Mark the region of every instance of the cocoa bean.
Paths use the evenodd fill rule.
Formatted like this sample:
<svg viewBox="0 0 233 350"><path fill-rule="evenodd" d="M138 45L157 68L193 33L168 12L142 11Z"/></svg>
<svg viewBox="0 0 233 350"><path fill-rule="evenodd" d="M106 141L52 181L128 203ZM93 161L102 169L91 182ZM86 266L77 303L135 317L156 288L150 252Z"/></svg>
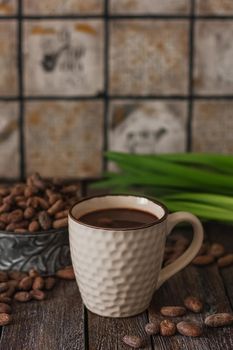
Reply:
<svg viewBox="0 0 233 350"><path fill-rule="evenodd" d="M10 284L8 289L6 289L8 290L0 294L0 297L10 297L8 298L12 297L15 292L16 288L15 286L11 285Z"/></svg>
<svg viewBox="0 0 233 350"><path fill-rule="evenodd" d="M27 205L26 201L25 200L23 201L19 201L17 204L18 207L22 209L26 209Z"/></svg>
<svg viewBox="0 0 233 350"><path fill-rule="evenodd" d="M6 282L1 282L0 285L0 293L5 292L7 289L8 291L9 286L10 285Z"/></svg>
<svg viewBox="0 0 233 350"><path fill-rule="evenodd" d="M69 194L77 192L80 188L80 185L76 184L72 184L74 185L70 185L64 186L62 187L61 192L65 194Z"/></svg>
<svg viewBox="0 0 233 350"><path fill-rule="evenodd" d="M14 197L11 195L9 195L3 198L3 203L6 204L13 205L15 201Z"/></svg>
<svg viewBox="0 0 233 350"><path fill-rule="evenodd" d="M13 210L10 214L9 212L8 217L9 222L14 223L22 221L24 216L23 215L23 211L20 209L15 209L17 210Z"/></svg>
<svg viewBox="0 0 233 350"><path fill-rule="evenodd" d="M31 176L28 176L26 180L27 187L28 186L30 186L28 187L33 186L33 182Z"/></svg>
<svg viewBox="0 0 233 350"><path fill-rule="evenodd" d="M38 188L40 190L45 190L46 188L46 184L44 180L42 179L38 173L35 173L31 175L31 179L34 186Z"/></svg>
<svg viewBox="0 0 233 350"><path fill-rule="evenodd" d="M32 299L40 301L45 299L46 297L45 291L44 293L42 290L38 290L34 289L36 290L31 290L30 293L30 297L31 295Z"/></svg>
<svg viewBox="0 0 233 350"><path fill-rule="evenodd" d="M45 288L46 290L50 290L54 288L52 287L54 287L56 283L56 279L53 277L48 277L46 278L45 279Z"/></svg>
<svg viewBox="0 0 233 350"><path fill-rule="evenodd" d="M48 198L54 194L54 192L49 188L48 187L45 191L46 195Z"/></svg>
<svg viewBox="0 0 233 350"><path fill-rule="evenodd" d="M52 222L50 217L46 211L41 211L38 216L39 223L41 227L45 230L49 230L52 226Z"/></svg>
<svg viewBox="0 0 233 350"><path fill-rule="evenodd" d="M9 278L12 280L20 281L21 280L28 275L24 272L18 271L9 271L8 274Z"/></svg>
<svg viewBox="0 0 233 350"><path fill-rule="evenodd" d="M10 288L12 285L12 287L17 288L18 286L18 281L16 280L8 280L8 282L7 282Z"/></svg>
<svg viewBox="0 0 233 350"><path fill-rule="evenodd" d="M68 226L68 217L65 218L56 220L53 222L53 228L56 229L63 228Z"/></svg>
<svg viewBox="0 0 233 350"><path fill-rule="evenodd" d="M218 258L222 256L223 254L224 256L225 251L224 246L221 244L217 243L213 243L210 247L208 253L216 258Z"/></svg>
<svg viewBox="0 0 233 350"><path fill-rule="evenodd" d="M14 229L14 232L20 234L22 234L28 232L26 229L22 228L21 228Z"/></svg>
<svg viewBox="0 0 233 350"><path fill-rule="evenodd" d="M39 206L43 209L47 210L49 207L49 206L48 202L44 199L40 197L35 197L33 198L37 198L37 200L39 204Z"/></svg>
<svg viewBox="0 0 233 350"><path fill-rule="evenodd" d="M199 255L201 256L197 256L192 260L192 264L199 266L204 266L210 264L214 262L214 257L211 255Z"/></svg>
<svg viewBox="0 0 233 350"><path fill-rule="evenodd" d="M29 223L27 220L21 220L23 221L12 223L11 222L8 226L7 224L6 230L10 232L12 232L16 229L21 228L27 228Z"/></svg>
<svg viewBox="0 0 233 350"><path fill-rule="evenodd" d="M228 254L218 259L217 263L220 268L226 267L232 265L233 263L233 254Z"/></svg>
<svg viewBox="0 0 233 350"><path fill-rule="evenodd" d="M202 331L202 327L200 327L200 325L195 322L187 321L182 321L177 324L177 329L179 333L185 336L193 337L197 337L201 336L203 332Z"/></svg>
<svg viewBox="0 0 233 350"><path fill-rule="evenodd" d="M0 301L1 303L5 303L9 304L13 301L12 300L10 297L4 296L3 297L0 293Z"/></svg>
<svg viewBox="0 0 233 350"><path fill-rule="evenodd" d="M10 305L9 305L5 303L1 303L0 301L0 314L3 313L11 314L11 309Z"/></svg>
<svg viewBox="0 0 233 350"><path fill-rule="evenodd" d="M4 282L8 281L8 276L7 272L3 271L0 271L0 282Z"/></svg>
<svg viewBox="0 0 233 350"><path fill-rule="evenodd" d="M6 196L10 193L10 189L7 187L0 187L0 195L4 197Z"/></svg>
<svg viewBox="0 0 233 350"><path fill-rule="evenodd" d="M44 279L41 277L39 276L35 278L33 283L32 288L34 290L42 290L44 288L45 282L44 284Z"/></svg>
<svg viewBox="0 0 233 350"><path fill-rule="evenodd" d="M175 334L176 332L176 324L170 320L163 320L160 324L160 334L163 336L171 336Z"/></svg>
<svg viewBox="0 0 233 350"><path fill-rule="evenodd" d="M1 313L0 316L0 326L4 326L10 324L12 321L12 316L6 313Z"/></svg>
<svg viewBox="0 0 233 350"><path fill-rule="evenodd" d="M184 303L185 307L189 310L195 313L200 313L202 311L203 307L203 303L197 298L193 296L187 296L189 297L185 298Z"/></svg>
<svg viewBox="0 0 233 350"><path fill-rule="evenodd" d="M11 205L7 203L3 203L0 207L0 213L2 213L9 212L11 207Z"/></svg>
<svg viewBox="0 0 233 350"><path fill-rule="evenodd" d="M32 284L34 283L33 280L33 278L29 276L26 276L28 277L24 277L19 283L18 286L20 290L28 291L29 290L32 288Z"/></svg>
<svg viewBox="0 0 233 350"><path fill-rule="evenodd" d="M16 300L20 302L27 302L31 300L32 298L31 294L29 292L25 291L23 291L15 293L14 298Z"/></svg>
<svg viewBox="0 0 233 350"><path fill-rule="evenodd" d="M11 190L11 194L12 196L16 196L23 195L24 194L25 184L16 184Z"/></svg>
<svg viewBox="0 0 233 350"><path fill-rule="evenodd" d="M52 192L46 192L49 199L49 203L51 206L57 201L61 199L61 195L60 194L56 194L51 191Z"/></svg>
<svg viewBox="0 0 233 350"><path fill-rule="evenodd" d="M126 345L131 346L129 347L136 349L145 347L144 346L144 340L141 338L137 336L131 335L125 335L122 339L122 340Z"/></svg>
<svg viewBox="0 0 233 350"><path fill-rule="evenodd" d="M31 186L27 185L29 186L26 186L24 192L24 196L27 198L34 196L33 195L38 193L38 188L36 188L36 187L32 185Z"/></svg>
<svg viewBox="0 0 233 350"><path fill-rule="evenodd" d="M24 212L24 218L27 219L31 219L35 214L35 209L31 207L27 207Z"/></svg>
<svg viewBox="0 0 233 350"><path fill-rule="evenodd" d="M35 278L41 275L39 273L36 269L32 268L31 268L28 273L30 277Z"/></svg>
<svg viewBox="0 0 233 350"><path fill-rule="evenodd" d="M184 307L180 306L165 306L160 309L160 313L164 316L175 317L182 316L186 313L186 309Z"/></svg>
<svg viewBox="0 0 233 350"><path fill-rule="evenodd" d="M23 196L17 196L16 195L15 200L17 203L21 201L25 201L27 199Z"/></svg>
<svg viewBox="0 0 233 350"><path fill-rule="evenodd" d="M145 330L148 335L154 335L159 333L160 327L160 323L158 322L149 322L151 323L147 323L145 327Z"/></svg>
<svg viewBox="0 0 233 350"><path fill-rule="evenodd" d="M68 217L68 214L69 210L67 209L64 210L59 212L55 214L55 219L62 219Z"/></svg>
<svg viewBox="0 0 233 350"><path fill-rule="evenodd" d="M58 212L62 210L64 206L64 203L62 199L57 200L47 211L49 215L54 215Z"/></svg>
<svg viewBox="0 0 233 350"><path fill-rule="evenodd" d="M213 314L206 317L204 323L209 327L216 327L227 326L233 324L233 315L228 313L216 313L218 314Z"/></svg>
<svg viewBox="0 0 233 350"><path fill-rule="evenodd" d="M28 227L28 231L32 233L36 232L40 230L40 223L39 225L38 221L35 220L31 222Z"/></svg>
<svg viewBox="0 0 233 350"><path fill-rule="evenodd" d="M27 203L26 201L28 208L29 206L35 208L33 209L37 209L39 206L38 198L36 197L30 197L29 199L28 197Z"/></svg>
<svg viewBox="0 0 233 350"><path fill-rule="evenodd" d="M2 213L0 216L0 221L6 224L10 223L9 222L9 213Z"/></svg>
<svg viewBox="0 0 233 350"><path fill-rule="evenodd" d="M67 268L61 269L56 272L56 276L62 279L70 280L74 280L75 279L75 275L74 272L73 267L69 267Z"/></svg>

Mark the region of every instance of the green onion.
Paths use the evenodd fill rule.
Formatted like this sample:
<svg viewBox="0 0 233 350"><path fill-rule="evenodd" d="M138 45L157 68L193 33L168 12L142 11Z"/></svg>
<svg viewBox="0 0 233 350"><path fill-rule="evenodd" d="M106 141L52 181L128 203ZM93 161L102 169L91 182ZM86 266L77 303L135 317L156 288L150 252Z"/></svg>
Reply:
<svg viewBox="0 0 233 350"><path fill-rule="evenodd" d="M106 157L117 164L119 171L115 173L107 172L104 179L93 184L93 187L100 188L110 189L114 192L129 193L143 193L157 198L166 204L171 211L184 210L189 211L198 216L204 220L213 220L221 222L227 222L233 224L233 156L229 155L189 153L183 154L139 155L115 152L107 152Z"/></svg>
<svg viewBox="0 0 233 350"><path fill-rule="evenodd" d="M173 181L183 182L190 184L195 184L198 188L202 187L205 188L205 185L220 186L224 189L228 189L233 190L233 176L217 173L216 172L198 169L197 168L185 165L181 165L176 163L163 160L155 156L150 158L146 158L141 155L132 155L116 153L110 153L108 158L117 162L120 167L125 166L129 169L131 167L132 171L137 171L138 168L144 171L150 171L151 175L155 176L158 174L166 174L170 178L169 173L173 175Z"/></svg>

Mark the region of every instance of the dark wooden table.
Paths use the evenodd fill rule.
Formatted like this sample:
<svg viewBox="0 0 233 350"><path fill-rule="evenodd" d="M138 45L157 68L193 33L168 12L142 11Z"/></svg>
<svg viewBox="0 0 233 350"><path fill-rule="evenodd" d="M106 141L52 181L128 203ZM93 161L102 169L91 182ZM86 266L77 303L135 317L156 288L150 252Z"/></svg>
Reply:
<svg viewBox="0 0 233 350"><path fill-rule="evenodd" d="M132 334L145 335L144 326L161 305L180 305L184 297L191 294L199 297L206 302L204 312L200 315L187 314L187 318L202 321L207 314L214 312L232 312L233 304L233 266L218 270L216 264L212 264L206 267L199 267L189 266L165 283L155 294L150 309L139 316L125 319L112 319L99 317L87 311L82 302L76 283L61 281L55 289L48 294L47 300L40 302L31 302L27 304L14 304L14 324L2 328L0 344L0 350L82 350L86 349L93 350L118 350L129 349L120 341L125 334ZM213 329L206 330L201 338L189 338L177 335L168 338L157 336L149 338L146 349L155 350L229 350L233 350L233 327ZM206 230L208 240L222 242L228 251L233 251L233 227L228 227L217 225L207 225Z"/></svg>

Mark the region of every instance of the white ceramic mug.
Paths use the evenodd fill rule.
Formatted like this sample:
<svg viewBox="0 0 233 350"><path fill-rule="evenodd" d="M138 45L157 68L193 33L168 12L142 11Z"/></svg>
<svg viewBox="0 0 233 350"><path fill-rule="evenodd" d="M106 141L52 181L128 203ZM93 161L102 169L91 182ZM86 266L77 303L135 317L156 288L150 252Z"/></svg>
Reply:
<svg viewBox="0 0 233 350"><path fill-rule="evenodd" d="M87 308L98 315L112 317L123 317L132 316L144 311L149 306L153 293L169 278L190 263L200 249L203 239L203 228L198 218L187 212L180 212L169 214L167 208L160 203L144 197L128 195L103 195L82 200L74 205L69 211L69 233L71 256L77 281L83 301ZM111 229L91 226L81 222L79 218L85 214L93 211L112 208L126 208L146 211L153 214L158 218L154 223L135 229ZM181 222L189 222L193 228L193 241L187 249L176 261L161 269L164 252L166 238L170 233L175 225Z"/></svg>

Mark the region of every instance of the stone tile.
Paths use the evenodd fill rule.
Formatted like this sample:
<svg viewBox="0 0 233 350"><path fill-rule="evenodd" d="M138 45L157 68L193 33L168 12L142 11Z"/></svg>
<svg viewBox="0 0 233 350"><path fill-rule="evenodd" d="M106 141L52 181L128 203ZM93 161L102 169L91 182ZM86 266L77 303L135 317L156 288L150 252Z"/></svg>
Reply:
<svg viewBox="0 0 233 350"><path fill-rule="evenodd" d="M61 102L34 102L26 103L25 129L27 172L39 171L45 177L56 176L65 178L80 177L93 177L98 176L101 172L102 163L103 123L103 107L102 102L98 101L72 102L71 101Z"/></svg>
<svg viewBox="0 0 233 350"><path fill-rule="evenodd" d="M43 1L24 0L24 10L25 14L40 15L60 15L71 14L97 14L102 12L103 8L104 0L41 0Z"/></svg>
<svg viewBox="0 0 233 350"><path fill-rule="evenodd" d="M183 94L187 93L188 79L188 23L184 21L179 21L163 22L165 21L139 20L128 21L115 21L111 23L110 58L110 90L112 94L126 94L130 95L135 94L141 95L154 94Z"/></svg>
<svg viewBox="0 0 233 350"><path fill-rule="evenodd" d="M111 150L134 153L155 153L178 152L184 152L186 145L187 106L186 102L174 101L152 101L146 100L142 102L126 100L128 101L115 101L111 103L109 117L109 146Z"/></svg>
<svg viewBox="0 0 233 350"><path fill-rule="evenodd" d="M195 0L197 1L196 5L197 11L198 14L209 15L232 15L233 13L233 1L231 0Z"/></svg>
<svg viewBox="0 0 233 350"><path fill-rule="evenodd" d="M18 7L18 1L16 0L0 0L0 15L11 15L16 14Z"/></svg>
<svg viewBox="0 0 233 350"><path fill-rule="evenodd" d="M18 91L17 84L18 84L17 79L17 48L16 41L17 37L16 30L16 21L12 20L8 20L6 21L1 21L0 24L0 72L1 70L0 79L0 96L8 96L6 95L12 96L16 95Z"/></svg>
<svg viewBox="0 0 233 350"><path fill-rule="evenodd" d="M95 95L103 90L103 23L97 20L87 21L88 20L54 21L44 20L42 21L26 21L25 26L25 89L27 95L77 95Z"/></svg>
<svg viewBox="0 0 233 350"><path fill-rule="evenodd" d="M0 102L0 178L7 178L5 179L15 178L15 179L19 177L19 135L18 112L18 106L17 102Z"/></svg>
<svg viewBox="0 0 233 350"><path fill-rule="evenodd" d="M233 21L221 21L209 21L208 22L200 21L196 22L196 40L195 59L194 82L195 92L199 93L214 94L232 94L233 90L233 39L232 41L233 33Z"/></svg>
<svg viewBox="0 0 233 350"><path fill-rule="evenodd" d="M199 101L195 102L194 108L193 127L193 150L196 152L202 152L225 153L233 154L233 139L232 135L233 125L233 117L232 113L233 107L233 101L225 100L216 101Z"/></svg>
<svg viewBox="0 0 233 350"><path fill-rule="evenodd" d="M110 9L112 13L123 14L127 13L128 14L184 14L188 14L190 10L190 0L175 0L177 1L171 0L110 0Z"/></svg>

